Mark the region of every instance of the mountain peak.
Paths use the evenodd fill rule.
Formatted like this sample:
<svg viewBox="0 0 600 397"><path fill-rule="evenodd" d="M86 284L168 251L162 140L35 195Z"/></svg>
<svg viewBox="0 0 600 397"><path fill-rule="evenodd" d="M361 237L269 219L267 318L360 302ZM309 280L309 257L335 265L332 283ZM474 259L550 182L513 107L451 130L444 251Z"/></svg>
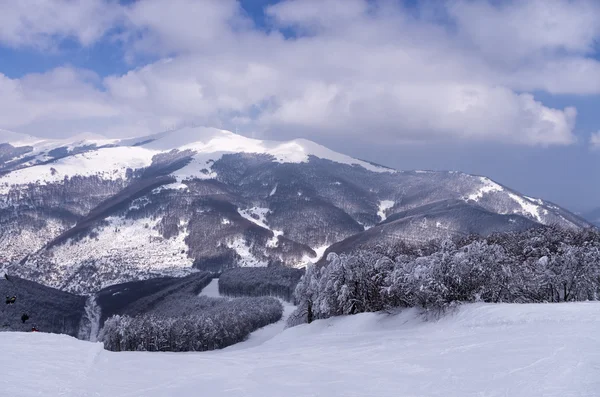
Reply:
<svg viewBox="0 0 600 397"><path fill-rule="evenodd" d="M6 143L10 144L14 146L24 146L32 143L39 142L41 139L25 134L15 132L7 130L0 129L0 144Z"/></svg>
<svg viewBox="0 0 600 397"><path fill-rule="evenodd" d="M159 152L173 150L193 150L199 156L206 154L214 154L237 153L267 154L273 156L276 161L282 163L296 163L307 162L311 156L343 164L358 165L375 172L394 172L394 170L369 163L331 150L312 141L300 138L288 141L279 141L255 139L226 130L209 127L186 127L176 130L168 131L144 137L120 141L120 146L138 146Z"/></svg>

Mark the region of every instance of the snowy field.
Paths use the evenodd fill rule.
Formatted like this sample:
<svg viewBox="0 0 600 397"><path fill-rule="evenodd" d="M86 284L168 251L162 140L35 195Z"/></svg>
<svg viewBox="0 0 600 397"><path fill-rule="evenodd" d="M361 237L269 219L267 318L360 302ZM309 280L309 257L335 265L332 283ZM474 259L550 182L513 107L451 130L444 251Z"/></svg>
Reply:
<svg viewBox="0 0 600 397"><path fill-rule="evenodd" d="M0 333L1 362L0 395L13 397L30 396L108 396L112 397L201 396L253 396L266 397L321 396L511 396L589 396L600 397L600 303L581 302L562 304L470 304L436 322L424 322L411 309L395 315L367 314L323 320L286 330L251 346L252 340L222 351L187 353L110 352L103 350L101 344L81 341L66 336L37 333Z"/></svg>

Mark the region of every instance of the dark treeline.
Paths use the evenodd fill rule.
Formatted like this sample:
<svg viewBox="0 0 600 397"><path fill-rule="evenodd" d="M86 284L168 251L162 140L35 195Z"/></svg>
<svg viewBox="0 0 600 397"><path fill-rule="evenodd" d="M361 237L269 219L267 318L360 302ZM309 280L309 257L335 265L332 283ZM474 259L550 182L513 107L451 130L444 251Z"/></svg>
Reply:
<svg viewBox="0 0 600 397"><path fill-rule="evenodd" d="M0 274L0 294L2 301L0 308L0 331L30 331L34 325L40 332L61 333L77 336L84 309L86 297L75 295L52 288L11 275L6 279ZM5 297L14 297L14 304L5 304Z"/></svg>
<svg viewBox="0 0 600 397"><path fill-rule="evenodd" d="M283 310L281 303L273 298L247 298L231 300L200 297L197 300L196 312L183 316L168 316L164 314L146 314L134 317L116 315L106 321L100 336L105 348L114 351L202 351L222 348L242 341L253 331L281 319Z"/></svg>
<svg viewBox="0 0 600 397"><path fill-rule="evenodd" d="M212 274L207 272L199 272L180 279L168 279L130 283L109 288L99 295L98 300L103 307L103 311L110 308L112 314L105 322L99 338L103 342L106 349L116 351L134 350L157 351L200 351L222 348L242 341L253 331L281 319L283 311L282 305L275 298L247 298L231 300L198 296L202 289L208 285L212 279ZM123 305L118 304L120 297L124 298Z"/></svg>
<svg viewBox="0 0 600 397"><path fill-rule="evenodd" d="M304 269L296 269L284 267L241 267L224 271L220 276L218 285L220 294L233 297L248 296L275 296L290 302L294 300L294 291L300 279L304 273Z"/></svg>
<svg viewBox="0 0 600 397"><path fill-rule="evenodd" d="M101 326L107 318L116 315L123 315L134 316L151 313L157 314L166 313L173 313L174 309L184 314L189 313L193 308L188 307L194 305L197 300L197 296L201 290L209 284L212 279L211 273L201 271L181 278L165 277L124 283L108 287L96 293L96 300L101 309Z"/></svg>
<svg viewBox="0 0 600 397"><path fill-rule="evenodd" d="M144 280L134 281L112 285L101 290L96 293L96 301L101 309L101 324L108 318L114 315L122 315L129 311L129 306L133 304L137 301L145 297L150 296L178 282L178 279L174 277L161 277Z"/></svg>
<svg viewBox="0 0 600 397"><path fill-rule="evenodd" d="M596 300L600 299L600 232L596 230L566 230L555 227L539 227L522 232L495 234L485 238L475 236L454 240L448 240L419 247L400 243L393 246L359 250L346 254L329 254L326 266L310 266L294 291L300 306L289 319L289 326L331 316L377 311L397 307L418 307L428 310L440 311L456 302L554 302Z"/></svg>

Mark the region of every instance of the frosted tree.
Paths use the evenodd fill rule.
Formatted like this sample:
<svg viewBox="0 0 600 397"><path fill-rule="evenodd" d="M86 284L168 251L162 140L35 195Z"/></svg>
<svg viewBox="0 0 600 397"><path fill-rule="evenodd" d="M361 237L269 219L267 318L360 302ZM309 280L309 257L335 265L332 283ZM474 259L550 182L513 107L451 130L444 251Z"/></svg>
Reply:
<svg viewBox="0 0 600 397"><path fill-rule="evenodd" d="M292 326L304 323L311 323L315 317L315 305L320 295L319 292L319 280L322 272L314 265L308 265L305 273L300 280L297 285L294 292L294 298L297 303L297 308L290 316L287 323L287 326Z"/></svg>

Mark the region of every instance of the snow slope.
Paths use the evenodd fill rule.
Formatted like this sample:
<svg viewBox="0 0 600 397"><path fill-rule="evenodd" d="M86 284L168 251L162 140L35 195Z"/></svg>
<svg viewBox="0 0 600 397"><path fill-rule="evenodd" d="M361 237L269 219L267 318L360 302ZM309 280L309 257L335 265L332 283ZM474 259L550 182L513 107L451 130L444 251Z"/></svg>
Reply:
<svg viewBox="0 0 600 397"><path fill-rule="evenodd" d="M107 217L105 225L95 228L96 234L86 236L76 245L67 244L55 246L48 253L58 265L54 269L57 273L53 276L46 273L46 284L58 288L65 288L61 283L66 275L72 276L78 273L81 267L88 263L93 263L96 268L103 271L120 275L110 281L116 283L135 280L145 274L168 274L176 276L183 276L193 271L192 260L186 255L187 247L185 240L187 233L185 221L180 224L181 232L174 237L167 239L162 236L157 229L157 225L160 219L143 218L134 220L117 217ZM84 280L101 289L109 285L100 280ZM71 288L75 292L79 292L76 287L84 289L81 283ZM131 268L135 270L135 277L126 271Z"/></svg>
<svg viewBox="0 0 600 397"><path fill-rule="evenodd" d="M485 177L479 177L479 179L482 184L477 191L469 195L466 199L477 202L485 195L489 193L496 192L500 192L504 190L500 185L496 183Z"/></svg>
<svg viewBox="0 0 600 397"><path fill-rule="evenodd" d="M86 301L84 309L84 315L81 322L78 335L78 339L87 340L92 342L96 342L100 328L101 309L99 305L98 305L94 296L89 296Z"/></svg>
<svg viewBox="0 0 600 397"><path fill-rule="evenodd" d="M222 297L219 292L218 285L218 278L215 278L205 287L202 289L198 296L204 296L214 298L218 298Z"/></svg>
<svg viewBox="0 0 600 397"><path fill-rule="evenodd" d="M256 347L199 353L153 353L137 352L119 353L103 351L100 344L80 341L66 336L37 333L0 333L0 349L4 363L0 387L3 394L11 397L48 396L104 396L117 397L198 396L358 396L437 396L584 397L598 396L600 388L600 303L579 302L563 304L474 304L465 306L438 321L424 322L412 309L396 315L367 314L329 319L289 329Z"/></svg>
<svg viewBox="0 0 600 397"><path fill-rule="evenodd" d="M143 146L147 149L165 151L174 149L185 150L192 150L200 155L205 154L244 153L269 154L273 156L277 162L286 163L292 163L307 162L311 155L343 164L358 165L375 172L396 172L395 170L373 165L367 162L350 157L333 151L312 141L301 139L284 142L254 139L239 135L230 131L205 127L187 127L175 131L158 134L150 137L155 140ZM216 156L211 158L216 160Z"/></svg>
<svg viewBox="0 0 600 397"><path fill-rule="evenodd" d="M60 182L66 177L81 176L97 176L104 180L124 179L128 168L135 169L146 167L152 164L152 157L159 152L153 152L137 147L102 148L92 152L83 153L63 158L55 162L16 170L0 177L0 194L7 194L12 186L34 183L41 185Z"/></svg>
<svg viewBox="0 0 600 397"><path fill-rule="evenodd" d="M386 212L387 210L392 208L394 206L395 202L390 200L382 200L384 201L380 201L377 215L380 217L381 221L385 221L387 217Z"/></svg>

